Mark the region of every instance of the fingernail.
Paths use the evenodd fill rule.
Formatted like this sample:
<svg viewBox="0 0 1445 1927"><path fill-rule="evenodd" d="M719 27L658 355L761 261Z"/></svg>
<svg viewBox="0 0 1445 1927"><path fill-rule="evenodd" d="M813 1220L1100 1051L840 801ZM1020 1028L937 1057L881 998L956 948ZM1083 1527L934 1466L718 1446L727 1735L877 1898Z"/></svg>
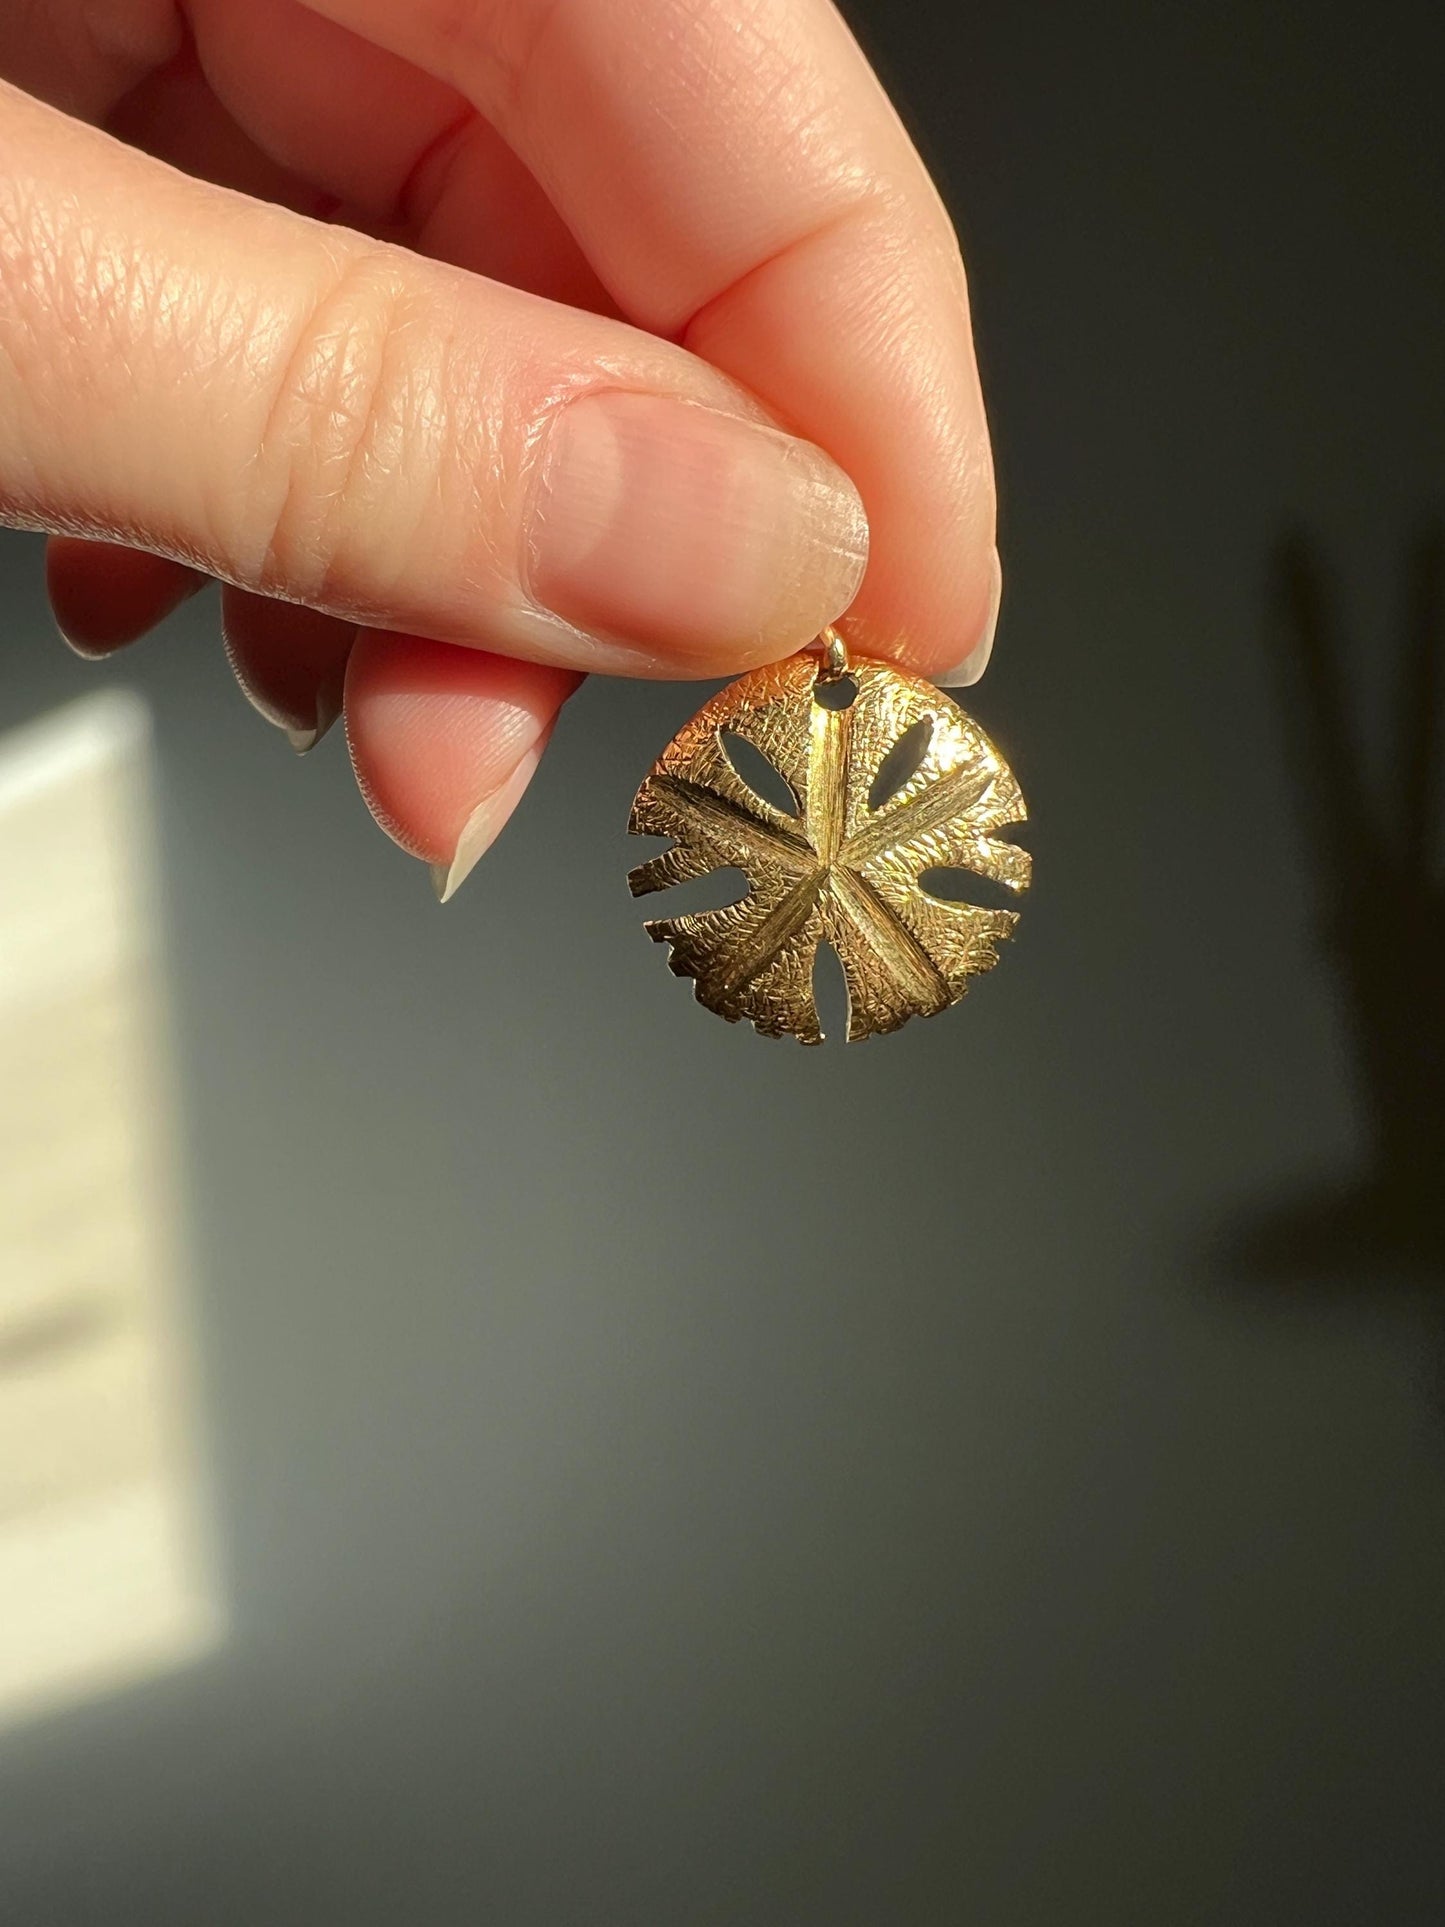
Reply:
<svg viewBox="0 0 1445 1927"><path fill-rule="evenodd" d="M325 736L341 714L344 688L344 666L341 674L328 679L318 686L316 697L316 725L309 729L283 724L286 736L293 750L299 755L305 755Z"/></svg>
<svg viewBox="0 0 1445 1927"><path fill-rule="evenodd" d="M994 549L991 556L990 590L984 627L978 640L968 655L952 669L937 675L935 681L942 687L966 687L977 683L983 676L992 652L1001 603L1002 579L1001 563L998 551Z"/></svg>
<svg viewBox="0 0 1445 1927"><path fill-rule="evenodd" d="M641 648L705 658L782 652L800 645L848 606L863 575L868 526L857 490L839 468L815 445L695 404L620 390L585 395L555 417L544 454L528 534L529 587L547 610L578 626Z"/></svg>
<svg viewBox="0 0 1445 1927"><path fill-rule="evenodd" d="M524 755L511 774L500 786L477 804L463 825L450 862L437 863L431 867L432 881L439 901L444 904L452 898L480 859L492 845L522 796L542 756L546 742L540 740Z"/></svg>

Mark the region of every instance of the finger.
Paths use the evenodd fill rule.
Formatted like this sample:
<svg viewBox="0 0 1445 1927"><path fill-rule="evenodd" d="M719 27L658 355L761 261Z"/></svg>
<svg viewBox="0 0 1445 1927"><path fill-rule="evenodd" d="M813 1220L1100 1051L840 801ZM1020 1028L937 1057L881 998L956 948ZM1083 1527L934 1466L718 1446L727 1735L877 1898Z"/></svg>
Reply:
<svg viewBox="0 0 1445 1927"><path fill-rule="evenodd" d="M255 0L262 13L218 9L223 27L230 26L231 65L241 67L242 96L273 145L264 150L221 105L195 58L175 60L131 91L108 118L109 131L191 174L305 212L330 215L340 195L379 222L397 222L442 199L423 178L412 183L401 207L387 181L377 193L375 125L384 103L383 125L394 130L398 109L426 107L423 90L443 95L444 118L472 122L437 158L450 183L466 173L468 194L447 193L449 209L470 205L452 235L436 222L426 250L560 299L606 300L583 256L520 164L457 98L395 60L285 0ZM243 693L262 716L282 730L298 754L313 749L341 713L346 664L357 627L332 616L225 585L221 599L222 631L229 660ZM157 592L153 611L141 599L144 588L178 568L160 557L104 546L111 560L102 601L86 608L91 624L113 622L129 591L138 604L126 640L168 611ZM478 226L478 211L491 207L494 217ZM351 46L315 45L318 35ZM68 544L89 555L100 545ZM367 60L380 72L355 72ZM307 44L294 45L298 24ZM337 72L349 53L353 67Z"/></svg>
<svg viewBox="0 0 1445 1927"><path fill-rule="evenodd" d="M227 655L240 686L255 708L268 720L285 731L294 749L303 754L315 745L341 714L347 662L357 631L355 625L299 605L258 596L226 584L222 591L222 629Z"/></svg>
<svg viewBox="0 0 1445 1927"><path fill-rule="evenodd" d="M855 490L820 450L766 427L750 397L693 356L610 320L580 313L181 177L7 89L0 89L0 237L0 517L29 526L128 540L258 592L280 594L344 618L573 666L650 675L720 674L797 648L853 598L867 535Z"/></svg>
<svg viewBox="0 0 1445 1927"><path fill-rule="evenodd" d="M207 576L165 557L139 553L107 543L55 536L46 547L47 588L54 617L63 637L80 656L101 657L136 640L207 585Z"/></svg>
<svg viewBox="0 0 1445 1927"><path fill-rule="evenodd" d="M296 21L311 38L354 39L286 0L257 0L270 18L221 9L221 19L243 28L231 37L254 96L289 134L289 156L315 168L335 193L317 187L254 142L217 99L194 57L174 60L127 93L106 122L111 132L188 173L304 212L330 213L337 194L353 199L374 193L368 212L378 221L401 218L389 181L376 199L371 178L337 167L337 152L365 157L374 168L375 116L383 91L344 74L338 92L336 48L294 47L279 71L294 84L276 88L277 57ZM575 243L510 152L448 93L447 114L474 122L465 139L446 143L445 169L449 182L465 171L475 191L446 197L458 214L469 199L470 215L428 250L558 298L606 299ZM221 596L222 632L231 666L244 693L262 716L283 730L299 754L312 749L338 718L354 624L226 585ZM80 653L97 654L137 638L208 579L145 551L54 537L48 547L52 603L63 630ZM354 47L378 65L393 108L409 94L397 86L396 59L356 41ZM407 193L413 210L442 198L421 179ZM476 211L491 206L497 216L478 229ZM335 125L333 102L345 102L345 125Z"/></svg>
<svg viewBox="0 0 1445 1927"><path fill-rule="evenodd" d="M182 53L185 26L174 0L120 0L97 6L94 0L44 0L44 4L0 8L0 77L79 118L100 122L131 88Z"/></svg>
<svg viewBox="0 0 1445 1927"><path fill-rule="evenodd" d="M499 833L521 797L539 761L560 708L580 679L575 673L400 635L361 633L350 655L345 694L347 733L358 784L376 820L404 849L430 863L440 900L448 901Z"/></svg>
<svg viewBox="0 0 1445 1927"><path fill-rule="evenodd" d="M506 144L454 89L293 0L252 0L243 11L227 0L192 0L190 18L205 76L226 110L287 178L305 178L365 215L368 224L405 230L423 253L596 313L615 308L583 252L536 181Z"/></svg>
<svg viewBox="0 0 1445 1927"><path fill-rule="evenodd" d="M994 495L988 437L972 345L964 276L953 231L921 163L843 23L827 0L635 0L625 7L550 0L449 0L307 0L322 14L380 42L465 94L534 172L625 313L643 326L679 340L748 385L799 432L826 446L861 487L873 532L869 574L848 623L852 639L875 652L905 652L933 670L966 656L985 631L993 585Z"/></svg>
<svg viewBox="0 0 1445 1927"><path fill-rule="evenodd" d="M262 148L219 102L192 51L188 51L129 90L106 117L107 130L129 144L199 178L321 218L333 217L339 197L316 181L284 166L274 155Z"/></svg>
<svg viewBox="0 0 1445 1927"><path fill-rule="evenodd" d="M381 222L405 219L408 182L421 163L475 116L467 100L452 87L404 59L291 0L249 0L243 9L230 0L188 0L188 16L200 65L213 92L253 140L283 168L312 181Z"/></svg>

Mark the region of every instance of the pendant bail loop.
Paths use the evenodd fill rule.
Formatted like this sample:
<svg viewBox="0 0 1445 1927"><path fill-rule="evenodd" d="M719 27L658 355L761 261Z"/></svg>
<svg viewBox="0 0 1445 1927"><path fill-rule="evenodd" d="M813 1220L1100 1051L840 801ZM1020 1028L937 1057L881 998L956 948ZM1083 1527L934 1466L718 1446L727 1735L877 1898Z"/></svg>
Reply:
<svg viewBox="0 0 1445 1927"><path fill-rule="evenodd" d="M836 627L830 624L822 630L816 640L816 644L821 650L823 659L818 680L826 683L835 681L848 673L850 660L847 644Z"/></svg>

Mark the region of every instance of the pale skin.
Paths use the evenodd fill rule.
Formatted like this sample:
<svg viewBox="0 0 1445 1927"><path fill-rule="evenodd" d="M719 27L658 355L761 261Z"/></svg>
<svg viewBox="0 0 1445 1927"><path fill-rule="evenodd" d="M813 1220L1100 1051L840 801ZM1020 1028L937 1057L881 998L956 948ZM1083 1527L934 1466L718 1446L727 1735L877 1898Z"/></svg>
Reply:
<svg viewBox="0 0 1445 1927"><path fill-rule="evenodd" d="M992 467L958 246L936 190L862 55L828 0L14 0L0 12L0 521L49 532L48 587L63 634L95 657L135 641L211 577L220 579L226 647L243 691L303 749L342 712L358 781L376 820L452 892L522 798L561 706L585 672L680 678L724 676L791 653L840 616L851 647L951 683L977 680L990 650L1000 595Z"/></svg>

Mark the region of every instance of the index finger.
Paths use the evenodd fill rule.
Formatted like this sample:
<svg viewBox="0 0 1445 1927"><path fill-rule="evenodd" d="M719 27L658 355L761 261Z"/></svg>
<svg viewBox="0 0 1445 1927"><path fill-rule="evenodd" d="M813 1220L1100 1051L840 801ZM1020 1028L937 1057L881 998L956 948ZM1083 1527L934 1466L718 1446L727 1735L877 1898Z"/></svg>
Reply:
<svg viewBox="0 0 1445 1927"><path fill-rule="evenodd" d="M453 85L501 132L542 184L623 312L640 325L678 341L752 389L788 427L826 448L858 484L872 527L869 571L845 626L856 647L942 674L974 652L991 629L998 593L993 473L961 259L951 225L921 161L845 24L825 0L495 0L308 0L309 5Z"/></svg>

